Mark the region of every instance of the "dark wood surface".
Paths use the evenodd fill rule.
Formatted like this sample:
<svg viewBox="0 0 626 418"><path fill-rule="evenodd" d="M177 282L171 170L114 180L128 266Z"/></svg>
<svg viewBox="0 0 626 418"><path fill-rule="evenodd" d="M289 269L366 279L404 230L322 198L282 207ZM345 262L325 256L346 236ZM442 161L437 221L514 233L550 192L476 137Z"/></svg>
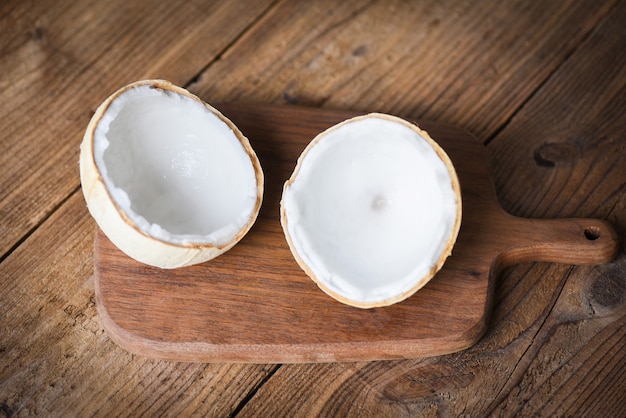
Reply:
<svg viewBox="0 0 626 418"><path fill-rule="evenodd" d="M265 192L263 209L252 231L232 250L209 262L185 268L166 270L146 266L121 253L98 228L95 247L95 287L96 305L105 329L116 342L129 351L150 357L181 361L273 363L356 361L410 358L446 354L468 348L485 333L490 315L494 284L502 268L515 262L546 261L580 264L598 264L612 261L618 250L617 234L607 222L591 219L529 220L510 216L501 209L497 201L485 147L469 134L461 130L427 122L417 122L443 147L455 166L462 190L463 221L454 250L441 271L419 292L405 301L388 307L365 310L343 305L322 292L294 262L280 226L279 205L283 183L288 179L300 153L319 132L354 115L350 112L287 106L223 104L218 106L245 134L258 154L265 173Z"/></svg>
<svg viewBox="0 0 626 418"><path fill-rule="evenodd" d="M617 0L477 1L299 1L287 0L243 2L54 1L10 0L0 4L0 416L295 416L622 416L626 406L626 260L623 243L626 225L626 2ZM500 205L513 216L540 219L591 218L606 220L617 232L621 245L614 262L579 267L571 263L527 262L504 268L493 284L492 315L484 336L472 347L452 354L399 360L291 364L191 363L157 360L128 352L111 340L96 309L93 255L95 225L86 210L78 174L78 146L93 111L103 99L121 86L143 78L163 78L190 89L207 102L273 104L364 112L377 111L457 126L485 144Z"/></svg>

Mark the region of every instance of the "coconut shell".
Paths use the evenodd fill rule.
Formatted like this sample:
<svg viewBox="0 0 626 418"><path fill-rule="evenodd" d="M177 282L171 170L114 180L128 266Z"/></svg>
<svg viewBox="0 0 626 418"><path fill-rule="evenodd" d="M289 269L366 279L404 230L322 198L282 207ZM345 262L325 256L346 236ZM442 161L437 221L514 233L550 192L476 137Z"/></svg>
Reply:
<svg viewBox="0 0 626 418"><path fill-rule="evenodd" d="M90 121L83 138L80 149L80 174L82 189L89 211L98 225L113 244L130 257L145 264L166 269L176 268L204 262L210 260L227 251L240 241L253 225L258 215L262 201L264 185L263 173L258 159L248 140L231 121L214 108L186 90L163 80L144 80L133 83L121 88L106 99L97 109ZM137 226L118 205L106 185L96 162L94 152L95 130L104 115L113 101L129 90L144 84L185 96L199 102L226 124L233 132L242 145L252 164L256 180L257 198L252 214L247 223L226 244L219 246L208 243L193 242L184 244L172 243L151 235Z"/></svg>
<svg viewBox="0 0 626 418"><path fill-rule="evenodd" d="M349 119L329 128L315 137L303 151L290 178L285 183L283 189L283 196L288 188L295 182L305 159L308 153L325 137L334 130L346 124L374 117L391 121L406 126L415 132L431 145L433 149L444 164L450 176L456 203L456 214L451 233L446 242L444 248L432 269L426 274L421 277L415 277L411 288L392 297L384 300L373 302L364 302L348 298L332 290L321 278L317 277L311 268L302 258L294 241L289 232L289 222L284 199L281 200L280 215L281 225L290 250L296 261L301 268L317 285L324 292L341 303L363 309L389 306L407 299L428 283L443 266L446 260L451 254L460 229L462 214L462 205L460 184L454 167L449 157L437 142L431 138L427 132L416 125L396 116L378 113L371 113L366 115L356 117Z"/></svg>

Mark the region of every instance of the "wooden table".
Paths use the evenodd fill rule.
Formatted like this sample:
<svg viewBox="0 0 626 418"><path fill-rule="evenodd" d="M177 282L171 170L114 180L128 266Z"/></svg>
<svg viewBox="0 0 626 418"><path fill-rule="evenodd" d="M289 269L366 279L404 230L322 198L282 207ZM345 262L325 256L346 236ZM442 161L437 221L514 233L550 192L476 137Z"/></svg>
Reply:
<svg viewBox="0 0 626 418"><path fill-rule="evenodd" d="M614 262L593 267L534 262L507 268L496 281L493 313L487 334L473 347L450 355L390 361L288 364L176 363L135 356L116 345L105 332L95 306L93 272L94 222L85 208L78 172L79 141L94 110L105 97L124 84L143 78L162 78L186 87L209 103L242 102L384 112L456 125L474 134L488 149L500 204L513 215L536 218L590 217L607 220L623 238L626 228L626 2L613 0L551 1L423 1L309 1L267 0L250 2L46 1L7 1L0 8L0 416L110 416L114 415L221 416L485 416L623 416L626 409L626 256L622 245Z"/></svg>

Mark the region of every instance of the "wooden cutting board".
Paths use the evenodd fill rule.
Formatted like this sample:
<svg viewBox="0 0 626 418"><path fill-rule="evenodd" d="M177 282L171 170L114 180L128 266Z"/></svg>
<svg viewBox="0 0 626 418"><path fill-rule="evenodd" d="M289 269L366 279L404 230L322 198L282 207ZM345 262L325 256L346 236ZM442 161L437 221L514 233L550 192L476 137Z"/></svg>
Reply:
<svg viewBox="0 0 626 418"><path fill-rule="evenodd" d="M174 270L163 270L143 265L124 255L97 229L95 244L95 288L97 307L107 333L123 348L140 355L178 361L284 363L392 359L439 355L465 349L479 340L488 324L495 281L500 270L511 263L540 260L576 264L596 264L610 261L617 252L617 235L605 221L586 219L534 220L517 218L505 213L498 204L484 147L468 133L455 128L424 121L418 123L446 150L456 167L462 188L463 220L456 246L443 268L425 287L405 301L389 307L364 310L343 305L323 293L299 268L288 249L279 221L279 204L283 183L289 177L302 150L316 134L357 113L295 107L276 107L263 105L229 104L218 106L248 137L259 156L266 176L266 191L259 219L245 238L229 252L207 263Z"/></svg>

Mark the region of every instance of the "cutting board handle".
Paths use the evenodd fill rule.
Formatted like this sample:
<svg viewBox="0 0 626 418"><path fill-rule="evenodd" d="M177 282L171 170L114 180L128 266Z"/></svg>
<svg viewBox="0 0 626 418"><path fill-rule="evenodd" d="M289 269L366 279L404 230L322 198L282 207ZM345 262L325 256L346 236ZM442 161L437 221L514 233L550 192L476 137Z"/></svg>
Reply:
<svg viewBox="0 0 626 418"><path fill-rule="evenodd" d="M618 236L614 228L605 221L597 219L574 218L566 219L525 219L506 214L506 222L509 228L500 261L504 266L523 262L542 261L579 265L584 264L602 264L612 261L618 252L619 244Z"/></svg>

